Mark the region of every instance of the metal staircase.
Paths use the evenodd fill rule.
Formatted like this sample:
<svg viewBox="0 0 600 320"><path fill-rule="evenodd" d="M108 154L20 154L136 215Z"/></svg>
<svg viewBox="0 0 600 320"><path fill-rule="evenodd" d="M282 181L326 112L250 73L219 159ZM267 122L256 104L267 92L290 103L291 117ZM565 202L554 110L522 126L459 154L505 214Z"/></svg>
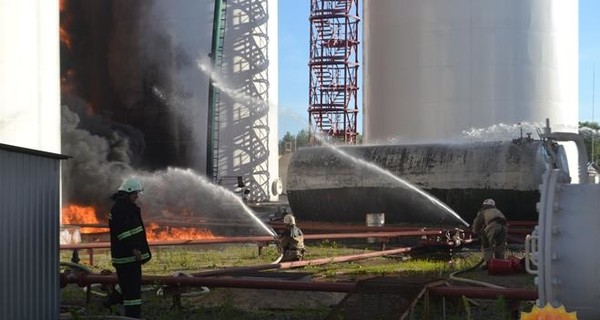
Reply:
<svg viewBox="0 0 600 320"><path fill-rule="evenodd" d="M358 104L357 100L358 82L358 28L360 20L358 14L358 0L311 0L311 10L310 59L309 63L310 71L309 96L309 132L312 145L318 143L318 138L323 137L330 143L356 144Z"/></svg>

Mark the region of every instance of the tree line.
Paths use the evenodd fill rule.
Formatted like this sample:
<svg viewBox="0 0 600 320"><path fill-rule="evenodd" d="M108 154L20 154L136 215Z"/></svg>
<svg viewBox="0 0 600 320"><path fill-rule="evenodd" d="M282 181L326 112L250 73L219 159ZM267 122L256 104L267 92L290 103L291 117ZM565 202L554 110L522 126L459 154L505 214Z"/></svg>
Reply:
<svg viewBox="0 0 600 320"><path fill-rule="evenodd" d="M279 155L290 152L293 152L302 147L309 146L310 144L308 131L303 129L295 135L290 133L288 130L285 134L279 141Z"/></svg>
<svg viewBox="0 0 600 320"><path fill-rule="evenodd" d="M600 159L600 138L599 134L600 126L597 122L592 122L586 121L584 122L579 122L579 133L582 137L586 146L588 157L590 161L597 163L598 159Z"/></svg>

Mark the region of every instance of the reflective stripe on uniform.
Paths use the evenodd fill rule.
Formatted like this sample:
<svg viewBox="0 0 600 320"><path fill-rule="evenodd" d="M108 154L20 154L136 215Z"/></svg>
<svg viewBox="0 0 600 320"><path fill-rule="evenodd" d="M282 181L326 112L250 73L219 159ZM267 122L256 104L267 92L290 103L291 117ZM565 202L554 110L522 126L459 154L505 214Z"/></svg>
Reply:
<svg viewBox="0 0 600 320"><path fill-rule="evenodd" d="M112 258L112 263L115 264L122 264L134 262L136 261L135 256L130 256L132 257L116 258Z"/></svg>
<svg viewBox="0 0 600 320"><path fill-rule="evenodd" d="M124 306L134 306L143 304L141 299L136 299L134 300L124 300L123 303Z"/></svg>
<svg viewBox="0 0 600 320"><path fill-rule="evenodd" d="M134 262L136 261L136 257L134 256L129 256L131 257L113 258L111 260L113 264L122 264ZM142 254L141 255L141 260L147 259L151 256L150 255L149 253L144 253Z"/></svg>
<svg viewBox="0 0 600 320"><path fill-rule="evenodd" d="M112 220L112 214L113 213L109 212L108 217L109 220Z"/></svg>
<svg viewBox="0 0 600 320"><path fill-rule="evenodd" d="M118 235L117 236L118 240L122 240L126 238L141 232L143 232L143 230L142 226L140 226L135 228L124 232Z"/></svg>

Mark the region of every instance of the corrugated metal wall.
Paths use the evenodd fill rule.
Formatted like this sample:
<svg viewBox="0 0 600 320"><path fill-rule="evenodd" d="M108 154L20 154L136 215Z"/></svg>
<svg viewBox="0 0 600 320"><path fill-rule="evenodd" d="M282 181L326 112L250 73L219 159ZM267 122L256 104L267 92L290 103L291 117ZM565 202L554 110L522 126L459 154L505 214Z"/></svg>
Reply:
<svg viewBox="0 0 600 320"><path fill-rule="evenodd" d="M0 286L0 319L57 319L59 315L59 256L60 160L63 156L22 149L0 144L0 275L2 279Z"/></svg>

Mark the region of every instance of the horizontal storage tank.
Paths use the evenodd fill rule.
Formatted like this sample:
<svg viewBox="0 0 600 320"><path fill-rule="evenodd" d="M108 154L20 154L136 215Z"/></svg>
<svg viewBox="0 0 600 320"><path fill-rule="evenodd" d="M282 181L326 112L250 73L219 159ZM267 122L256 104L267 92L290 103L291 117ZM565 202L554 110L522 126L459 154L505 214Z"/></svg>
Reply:
<svg viewBox="0 0 600 320"><path fill-rule="evenodd" d="M483 200L492 197L509 220L537 220L536 203L539 199L538 189L543 172L549 168L557 167L568 174L564 149L557 144L539 140L519 139L512 141L484 142L459 144L387 145L301 148L294 154L289 165L287 191L291 209L301 220L340 222L364 222L366 213L385 213L386 223L451 224L458 224L460 220L431 200L402 183L403 180L433 196L450 207L467 223L471 223ZM557 156L553 160L548 148Z"/></svg>

